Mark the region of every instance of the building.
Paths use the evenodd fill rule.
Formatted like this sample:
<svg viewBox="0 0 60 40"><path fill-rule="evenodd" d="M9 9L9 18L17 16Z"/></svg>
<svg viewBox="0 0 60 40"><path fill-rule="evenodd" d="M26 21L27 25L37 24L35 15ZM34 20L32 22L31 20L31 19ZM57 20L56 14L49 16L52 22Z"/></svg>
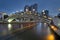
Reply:
<svg viewBox="0 0 60 40"><path fill-rule="evenodd" d="M6 13L4 12L0 12L0 19L3 20L4 20L4 15L6 15Z"/></svg>
<svg viewBox="0 0 60 40"><path fill-rule="evenodd" d="M36 5L38 4L34 4L33 7L33 11L37 11L38 6Z"/></svg>
<svg viewBox="0 0 60 40"><path fill-rule="evenodd" d="M60 14L59 14L53 18L53 21L56 26L60 28Z"/></svg>
<svg viewBox="0 0 60 40"><path fill-rule="evenodd" d="M37 8L38 8L37 4L34 4L30 6L28 5L27 4L24 8L24 12L28 12L29 11L33 13L37 12Z"/></svg>
<svg viewBox="0 0 60 40"><path fill-rule="evenodd" d="M49 11L47 10L43 10L42 13L43 16L49 16Z"/></svg>
<svg viewBox="0 0 60 40"><path fill-rule="evenodd" d="M9 17L6 13L6 15L4 15L4 19L8 18Z"/></svg>
<svg viewBox="0 0 60 40"><path fill-rule="evenodd" d="M37 11L38 6L36 5L38 4L34 4L30 6L30 11L35 12L33 11Z"/></svg>
<svg viewBox="0 0 60 40"><path fill-rule="evenodd" d="M24 12L25 12L29 11L29 7L30 8L27 4L24 8Z"/></svg>
<svg viewBox="0 0 60 40"><path fill-rule="evenodd" d="M3 20L9 16L4 12L0 12L0 20Z"/></svg>

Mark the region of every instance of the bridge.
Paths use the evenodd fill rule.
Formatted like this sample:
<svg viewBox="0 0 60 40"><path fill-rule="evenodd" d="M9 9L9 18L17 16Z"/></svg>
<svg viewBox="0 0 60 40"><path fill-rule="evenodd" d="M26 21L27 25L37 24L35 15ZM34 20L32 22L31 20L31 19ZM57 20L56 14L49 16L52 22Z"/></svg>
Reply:
<svg viewBox="0 0 60 40"><path fill-rule="evenodd" d="M9 17L4 20L7 21L3 23L10 23L9 26L9 30L12 30L10 29L11 25L10 24L14 23L12 24L17 23L21 26L21 27L17 29L13 30L14 33L19 30L23 30L26 29L31 28L37 25L37 24L42 23L41 25L43 26L41 27L48 27L52 30L58 35L60 36L60 29L55 25L53 21L53 17L51 17L45 13L44 9L41 14L37 13L32 14L31 12L27 13L29 12L18 12L14 14L9 16ZM46 24L46 25L45 26L45 24ZM27 27L24 27L25 26ZM10 34L10 31L9 32Z"/></svg>
<svg viewBox="0 0 60 40"><path fill-rule="evenodd" d="M4 20L8 21L8 23L20 23L22 26L24 23L30 23L31 22L31 23L39 23L39 22L44 24L44 23L47 23L47 25L49 25L49 27L54 31L60 36L60 29L57 26L55 26L55 24L51 22L53 22L53 17L47 15L47 13L46 14L44 10L42 12L40 15L39 13L31 13L31 11L28 12L17 12L15 14L11 15L9 17ZM15 19L15 21L13 21ZM18 21L17 20L18 20ZM52 24L51 23L52 23ZM35 25L36 25L36 24Z"/></svg>

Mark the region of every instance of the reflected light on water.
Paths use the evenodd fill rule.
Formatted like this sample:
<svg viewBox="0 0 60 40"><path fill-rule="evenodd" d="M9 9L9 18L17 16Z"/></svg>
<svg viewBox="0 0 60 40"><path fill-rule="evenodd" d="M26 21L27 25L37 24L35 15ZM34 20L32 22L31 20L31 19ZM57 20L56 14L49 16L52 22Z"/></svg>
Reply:
<svg viewBox="0 0 60 40"><path fill-rule="evenodd" d="M11 24L8 24L8 30L11 30L12 26Z"/></svg>
<svg viewBox="0 0 60 40"><path fill-rule="evenodd" d="M47 40L55 40L55 38L53 34L51 34L47 36Z"/></svg>

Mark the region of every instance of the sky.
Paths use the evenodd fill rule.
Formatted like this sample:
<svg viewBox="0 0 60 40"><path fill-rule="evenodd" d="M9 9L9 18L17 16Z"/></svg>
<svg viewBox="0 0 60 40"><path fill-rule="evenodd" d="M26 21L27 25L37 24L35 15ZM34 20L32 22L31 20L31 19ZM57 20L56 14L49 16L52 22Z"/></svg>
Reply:
<svg viewBox="0 0 60 40"><path fill-rule="evenodd" d="M40 12L44 9L45 9L49 10L49 14L52 15L57 15L59 12L58 8L59 10L60 7L60 0L0 0L0 12L6 12L7 14L11 14L10 13L22 10L24 10L24 6L27 5L31 5L35 3L39 4L38 5L38 12Z"/></svg>

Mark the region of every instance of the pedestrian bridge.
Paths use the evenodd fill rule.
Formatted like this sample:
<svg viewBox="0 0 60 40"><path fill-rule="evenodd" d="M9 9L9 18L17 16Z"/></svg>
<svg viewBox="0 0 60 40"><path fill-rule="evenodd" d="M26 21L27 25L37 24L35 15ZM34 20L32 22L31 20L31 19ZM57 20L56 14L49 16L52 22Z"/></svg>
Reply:
<svg viewBox="0 0 60 40"><path fill-rule="evenodd" d="M17 14L19 13L11 15L9 17L5 19L5 21L9 21L9 22L14 20L15 18L15 20L21 22L26 21L30 22L28 21L37 21L41 18L37 15L40 15L36 13L35 15L33 14L26 14L25 12L22 16L22 13Z"/></svg>
<svg viewBox="0 0 60 40"><path fill-rule="evenodd" d="M22 13L24 14L20 13L19 14L15 14L11 15L7 18L5 20L9 22L13 22L14 18L15 20L15 21L24 23L25 22L32 22L30 21L35 22L40 22L44 24L44 23L48 23L46 24L49 25L51 29L59 35L60 35L60 29L58 28L56 28L58 27L50 23L54 22L53 21L53 18L49 16L47 16L44 14L37 14L36 12L36 15L32 14L30 14Z"/></svg>

